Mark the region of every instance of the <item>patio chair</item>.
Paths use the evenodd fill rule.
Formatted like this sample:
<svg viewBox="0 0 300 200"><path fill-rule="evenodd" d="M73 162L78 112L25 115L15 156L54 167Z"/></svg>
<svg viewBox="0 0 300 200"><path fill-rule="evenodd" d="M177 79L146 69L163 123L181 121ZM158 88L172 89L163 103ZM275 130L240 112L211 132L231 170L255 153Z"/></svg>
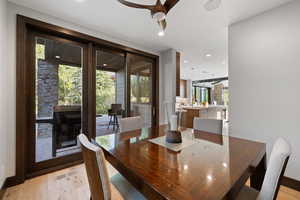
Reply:
<svg viewBox="0 0 300 200"><path fill-rule="evenodd" d="M111 109L108 110L108 115L110 118L108 126L108 130L111 124L112 126L113 124L113 129L114 131L116 126L118 131L119 128L118 115L122 115L122 104L111 104Z"/></svg>

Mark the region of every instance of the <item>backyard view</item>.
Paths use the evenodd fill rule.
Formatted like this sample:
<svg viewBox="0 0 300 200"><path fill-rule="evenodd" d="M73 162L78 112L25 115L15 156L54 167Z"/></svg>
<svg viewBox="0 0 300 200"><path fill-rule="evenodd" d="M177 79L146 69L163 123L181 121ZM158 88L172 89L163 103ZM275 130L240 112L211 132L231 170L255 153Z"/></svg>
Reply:
<svg viewBox="0 0 300 200"><path fill-rule="evenodd" d="M97 115L104 114L108 114L108 109L110 109L111 105L111 104L115 103L115 94L116 90L115 85L115 73L113 72L104 71L100 70L96 70L96 113Z"/></svg>
<svg viewBox="0 0 300 200"><path fill-rule="evenodd" d="M36 55L36 161L38 162L73 153L80 151L77 141L77 136L82 130L82 111L83 105L82 98L83 94L82 57L83 49L79 46L44 38L37 37L35 49ZM126 115L126 89L127 85L126 80L126 72L124 64L125 60L123 55L102 51L97 51L96 79L95 87L96 91L96 136L114 133L119 130L119 120ZM152 107L151 97L152 95L151 63L143 60L143 58L132 56L132 59L128 66L130 73L130 112L131 116L141 116L145 127L151 127Z"/></svg>
<svg viewBox="0 0 300 200"><path fill-rule="evenodd" d="M72 105L81 104L82 89L82 85L81 68L63 65L59 65L59 100L58 105ZM96 70L96 111L97 115L103 114L107 114L110 108L111 104L115 102L115 72L109 72L100 70Z"/></svg>
<svg viewBox="0 0 300 200"><path fill-rule="evenodd" d="M76 152L79 150L77 145L76 138L81 129L82 89L82 65L81 57L82 51L80 47L64 44L43 38L36 38L36 122L36 160L37 162ZM96 106L97 122L100 128L107 131L108 119L108 111L111 107L111 104L115 103L116 95L116 73L102 70L96 70Z"/></svg>
<svg viewBox="0 0 300 200"><path fill-rule="evenodd" d="M58 86L58 105L80 105L82 100L82 76L81 67L77 67L66 65L60 64L58 68L58 79L59 77ZM115 89L116 91L115 84L115 73L113 72L104 71L100 70L96 70L96 114L107 114L108 109L110 109L111 104L115 102ZM36 60L45 60L45 45L41 44L36 44ZM148 84L143 84L146 86Z"/></svg>
<svg viewBox="0 0 300 200"><path fill-rule="evenodd" d="M64 65L59 65L58 70L59 84L58 91L58 105L81 105L82 99L82 79L81 68Z"/></svg>

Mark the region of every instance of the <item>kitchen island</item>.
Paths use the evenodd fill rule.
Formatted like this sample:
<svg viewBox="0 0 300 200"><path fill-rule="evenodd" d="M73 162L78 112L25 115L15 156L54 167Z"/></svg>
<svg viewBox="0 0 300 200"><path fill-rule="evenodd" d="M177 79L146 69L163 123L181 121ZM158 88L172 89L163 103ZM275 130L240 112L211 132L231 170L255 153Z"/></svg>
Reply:
<svg viewBox="0 0 300 200"><path fill-rule="evenodd" d="M198 117L208 119L226 119L226 115L227 107L222 105L211 105L207 106L185 106L181 108L187 111L183 113L183 126L187 127L188 128L193 128L193 121L195 117Z"/></svg>

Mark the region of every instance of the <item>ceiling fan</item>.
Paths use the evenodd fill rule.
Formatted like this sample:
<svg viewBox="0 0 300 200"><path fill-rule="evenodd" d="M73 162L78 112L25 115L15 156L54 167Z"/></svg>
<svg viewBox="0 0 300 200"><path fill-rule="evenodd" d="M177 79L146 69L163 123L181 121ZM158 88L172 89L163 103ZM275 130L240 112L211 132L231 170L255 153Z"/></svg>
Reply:
<svg viewBox="0 0 300 200"><path fill-rule="evenodd" d="M160 28L160 30L158 34L159 36L163 36L166 28L167 26L166 17L168 13L179 1L180 0L166 0L162 5L161 0L157 0L155 5L146 5L134 3L126 0L118 0L120 3L129 7L141 9L145 9L150 10L152 17L158 24ZM215 9L219 7L221 0L205 0L204 7L206 10L210 11Z"/></svg>

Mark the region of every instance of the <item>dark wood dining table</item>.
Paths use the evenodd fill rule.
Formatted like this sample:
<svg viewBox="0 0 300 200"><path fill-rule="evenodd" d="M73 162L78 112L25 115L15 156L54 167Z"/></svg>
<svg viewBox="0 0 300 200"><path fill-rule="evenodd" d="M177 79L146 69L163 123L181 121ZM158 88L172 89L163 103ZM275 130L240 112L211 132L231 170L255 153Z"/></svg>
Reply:
<svg viewBox="0 0 300 200"><path fill-rule="evenodd" d="M234 199L240 190L250 177L250 186L260 191L266 169L266 144L232 137L225 134L216 134L187 129L181 133L191 136L196 142L198 142L179 151L174 151L160 145L150 142L149 139L161 137L165 135L165 126L159 127L147 128L143 129L141 134L137 136L136 131L126 133L127 140L120 140L118 134L114 134L96 137L97 144L101 146L108 162L138 190L148 199L189 200L211 200ZM128 137L132 134L132 138Z"/></svg>

